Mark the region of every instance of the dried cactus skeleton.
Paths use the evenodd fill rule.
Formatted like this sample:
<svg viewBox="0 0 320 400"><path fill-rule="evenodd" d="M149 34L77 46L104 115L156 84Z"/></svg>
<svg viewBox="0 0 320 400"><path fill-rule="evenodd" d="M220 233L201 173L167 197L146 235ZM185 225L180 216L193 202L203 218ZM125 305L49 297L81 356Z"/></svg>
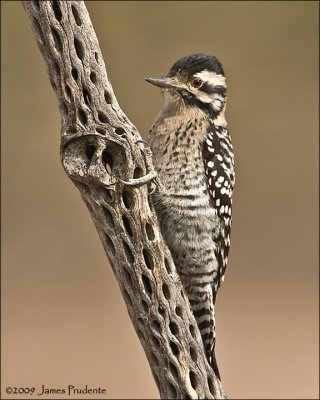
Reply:
<svg viewBox="0 0 320 400"><path fill-rule="evenodd" d="M61 160L66 173L76 186L89 210L125 300L131 320L143 347L162 398L203 398L210 399L227 398L222 386L209 365L204 354L200 333L186 297L170 253L162 238L155 212L148 193L148 185L131 187L121 182L144 177L152 168L149 159L145 157L145 145L140 143L141 137L134 125L130 122L119 106L109 82L100 48L86 8L83 1L22 1L45 62L50 80L58 100L61 117Z"/></svg>

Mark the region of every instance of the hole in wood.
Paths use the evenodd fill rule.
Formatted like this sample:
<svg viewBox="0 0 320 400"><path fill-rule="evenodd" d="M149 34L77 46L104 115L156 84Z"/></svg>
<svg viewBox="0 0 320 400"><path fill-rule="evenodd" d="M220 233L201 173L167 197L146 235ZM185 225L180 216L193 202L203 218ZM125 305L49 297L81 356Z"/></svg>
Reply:
<svg viewBox="0 0 320 400"><path fill-rule="evenodd" d="M38 11L40 10L40 4L39 0L36 0L32 2L33 5L35 10Z"/></svg>
<svg viewBox="0 0 320 400"><path fill-rule="evenodd" d="M57 31L53 28L51 28L51 32L53 37L56 49L59 53L62 53L63 47L62 48L62 43L59 35Z"/></svg>
<svg viewBox="0 0 320 400"><path fill-rule="evenodd" d="M96 76L95 72L92 71L90 75L90 78L91 82L95 84L96 82Z"/></svg>
<svg viewBox="0 0 320 400"><path fill-rule="evenodd" d="M179 333L178 327L176 323L172 321L169 324L169 328L172 334L175 336Z"/></svg>
<svg viewBox="0 0 320 400"><path fill-rule="evenodd" d="M149 311L149 307L147 303L145 302L147 301L142 300L141 303L145 313L148 313Z"/></svg>
<svg viewBox="0 0 320 400"><path fill-rule="evenodd" d="M109 123L109 120L107 116L103 112L99 111L98 114L98 118L101 122L105 123Z"/></svg>
<svg viewBox="0 0 320 400"><path fill-rule="evenodd" d="M83 96L85 104L89 106L91 105L91 101L89 93L84 87L83 89Z"/></svg>
<svg viewBox="0 0 320 400"><path fill-rule="evenodd" d="M142 274L141 277L142 275L142 280L144 287L144 288L146 292L149 296L152 294L152 289L151 284L149 279L146 275Z"/></svg>
<svg viewBox="0 0 320 400"><path fill-rule="evenodd" d="M165 282L162 286L162 290L164 295L167 300L169 300L171 296L170 297L170 293L168 285Z"/></svg>
<svg viewBox="0 0 320 400"><path fill-rule="evenodd" d="M99 57L97 52L94 53L94 54L96 62L98 63L99 61Z"/></svg>
<svg viewBox="0 0 320 400"><path fill-rule="evenodd" d="M133 237L133 233L130 225L130 222L127 216L125 215L122 216L123 222L123 223L126 233L131 237Z"/></svg>
<svg viewBox="0 0 320 400"><path fill-rule="evenodd" d="M163 318L165 315L165 310L163 306L161 305L159 305L158 310L159 316L160 314Z"/></svg>
<svg viewBox="0 0 320 400"><path fill-rule="evenodd" d="M134 256L130 247L126 241L124 240L122 240L125 253L126 258L129 263L132 264L134 263Z"/></svg>
<svg viewBox="0 0 320 400"><path fill-rule="evenodd" d="M109 202L113 201L113 192L107 189L103 188L102 191L102 196L104 201L108 203Z"/></svg>
<svg viewBox="0 0 320 400"><path fill-rule="evenodd" d="M106 225L110 228L114 229L115 227L115 225L113 217L111 211L107 208L103 206L102 207L102 208Z"/></svg>
<svg viewBox="0 0 320 400"><path fill-rule="evenodd" d="M82 23L77 9L74 5L71 5L72 13L75 21L78 26L81 26Z"/></svg>
<svg viewBox="0 0 320 400"><path fill-rule="evenodd" d="M135 167L133 176L134 180L135 178L139 178L143 176L143 171L141 167Z"/></svg>
<svg viewBox="0 0 320 400"><path fill-rule="evenodd" d="M78 77L78 70L76 68L72 68L71 73L74 80L77 81Z"/></svg>
<svg viewBox="0 0 320 400"><path fill-rule="evenodd" d="M132 301L130 296L126 290L125 288L124 291L124 296L126 300L126 303L130 305L131 307L133 306Z"/></svg>
<svg viewBox="0 0 320 400"><path fill-rule="evenodd" d="M91 161L91 160L93 157L95 153L96 149L97 148L93 145L88 145L85 150L86 151L86 155L87 159Z"/></svg>
<svg viewBox="0 0 320 400"><path fill-rule="evenodd" d="M113 158L111 154L106 150L104 150L102 154L102 161L105 166L106 170L109 175L111 175L113 167Z"/></svg>
<svg viewBox="0 0 320 400"><path fill-rule="evenodd" d="M79 120L82 125L86 125L87 123L87 118L86 114L82 109L78 109L78 114Z"/></svg>
<svg viewBox="0 0 320 400"><path fill-rule="evenodd" d="M192 359L196 364L197 362L197 354L194 348L192 347L190 347L190 355Z"/></svg>
<svg viewBox="0 0 320 400"><path fill-rule="evenodd" d="M71 98L71 93L72 95L70 87L67 85L65 85L65 91L66 95L70 100Z"/></svg>
<svg viewBox="0 0 320 400"><path fill-rule="evenodd" d="M98 127L96 129L97 132L103 135L106 135L106 130Z"/></svg>
<svg viewBox="0 0 320 400"><path fill-rule="evenodd" d="M153 320L152 325L153 328L158 332L160 332L161 328L161 325L159 321L157 320Z"/></svg>
<svg viewBox="0 0 320 400"><path fill-rule="evenodd" d="M198 385L198 382L197 377L194 371L190 370L192 371L189 371L189 376L191 384L194 390L195 389L196 389Z"/></svg>
<svg viewBox="0 0 320 400"><path fill-rule="evenodd" d="M104 95L105 100L107 104L111 104L112 102L111 96L108 91L105 90Z"/></svg>
<svg viewBox="0 0 320 400"><path fill-rule="evenodd" d="M180 306L176 306L175 311L176 315L180 317L181 319L182 317L182 310Z"/></svg>
<svg viewBox="0 0 320 400"><path fill-rule="evenodd" d="M189 326L189 330L192 337L195 339L195 328L191 323Z"/></svg>
<svg viewBox="0 0 320 400"><path fill-rule="evenodd" d="M54 62L53 64L54 70L56 74L57 77L60 77L60 68L58 64L59 63Z"/></svg>
<svg viewBox="0 0 320 400"><path fill-rule="evenodd" d="M155 348L160 348L160 343L157 337L153 336L152 337L152 341Z"/></svg>
<svg viewBox="0 0 320 400"><path fill-rule="evenodd" d="M111 253L114 257L115 253L115 248L113 243L110 237L105 233L104 234L105 238L105 242L108 254L109 253Z"/></svg>
<svg viewBox="0 0 320 400"><path fill-rule="evenodd" d="M82 61L84 57L84 51L83 46L80 40L75 37L74 40L74 45L76 53L79 59Z"/></svg>
<svg viewBox="0 0 320 400"><path fill-rule="evenodd" d="M134 200L132 195L132 191L129 189L124 189L122 193L122 196L123 202L126 208L129 210L134 208Z"/></svg>
<svg viewBox="0 0 320 400"><path fill-rule="evenodd" d="M155 239L155 235L152 225L150 223L146 222L145 228L148 239L151 241Z"/></svg>
<svg viewBox="0 0 320 400"><path fill-rule="evenodd" d="M146 265L148 269L152 270L154 266L153 260L151 254L147 248L144 248L143 251L144 260Z"/></svg>
<svg viewBox="0 0 320 400"><path fill-rule="evenodd" d="M133 285L133 283L132 278L130 273L127 269L127 268L124 267L123 270L128 284L131 288Z"/></svg>
<svg viewBox="0 0 320 400"><path fill-rule="evenodd" d="M169 260L165 257L164 260L165 268L168 274L172 273L171 272L171 269Z"/></svg>
<svg viewBox="0 0 320 400"><path fill-rule="evenodd" d="M176 356L178 356L180 351L179 350L178 346L177 345L177 344L172 341L170 341L170 347L172 351L172 353Z"/></svg>
<svg viewBox="0 0 320 400"><path fill-rule="evenodd" d="M174 379L174 380L178 380L179 374L178 376L178 371L176 367L173 363L170 362L169 364L169 368L172 375Z"/></svg>
<svg viewBox="0 0 320 400"><path fill-rule="evenodd" d="M122 136L126 134L125 130L123 129L124 128L119 127L115 128L116 135L117 134L120 136Z"/></svg>
<svg viewBox="0 0 320 400"><path fill-rule="evenodd" d="M57 1L53 1L52 4L52 8L54 12L55 18L60 22L62 19L62 15L59 5Z"/></svg>
<svg viewBox="0 0 320 400"><path fill-rule="evenodd" d="M61 109L62 115L65 120L68 118L68 109L67 105L63 102L61 105Z"/></svg>

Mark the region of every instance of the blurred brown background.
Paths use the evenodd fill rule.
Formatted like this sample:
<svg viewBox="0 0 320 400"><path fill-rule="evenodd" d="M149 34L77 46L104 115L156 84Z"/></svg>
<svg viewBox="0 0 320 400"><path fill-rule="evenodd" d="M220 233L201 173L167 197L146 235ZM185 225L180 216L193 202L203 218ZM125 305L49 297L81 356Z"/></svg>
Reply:
<svg viewBox="0 0 320 400"><path fill-rule="evenodd" d="M230 262L225 282L218 295L217 336L217 356L225 388L230 398L263 399L318 399L318 56L318 2L307 1L285 2L112 2L89 1L87 5L100 42L114 90L123 109L142 134L146 133L162 102L160 91L144 82L145 77L165 74L178 57L201 51L213 54L221 59L228 79L229 95L227 117L236 153L237 183L234 204L234 220ZM121 295L92 222L78 192L63 172L59 158L59 117L56 100L28 21L20 3L1 1L2 81L2 319L2 398L31 398L5 395L5 386L62 388L71 385L107 388L107 398L157 398L158 394L141 346L133 330ZM45 398L66 398L62 395Z"/></svg>

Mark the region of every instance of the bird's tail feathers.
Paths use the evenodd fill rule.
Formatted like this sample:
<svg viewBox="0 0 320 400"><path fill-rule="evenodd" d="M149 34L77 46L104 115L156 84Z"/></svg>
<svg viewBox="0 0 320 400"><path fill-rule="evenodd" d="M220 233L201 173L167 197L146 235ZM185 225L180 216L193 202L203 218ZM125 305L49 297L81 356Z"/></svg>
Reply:
<svg viewBox="0 0 320 400"><path fill-rule="evenodd" d="M215 293L214 288L210 282L208 285L198 285L188 292L191 307L197 322L201 334L205 352L208 361L218 378L220 379L220 375L216 360L214 348L215 348L215 309L214 305L215 301Z"/></svg>

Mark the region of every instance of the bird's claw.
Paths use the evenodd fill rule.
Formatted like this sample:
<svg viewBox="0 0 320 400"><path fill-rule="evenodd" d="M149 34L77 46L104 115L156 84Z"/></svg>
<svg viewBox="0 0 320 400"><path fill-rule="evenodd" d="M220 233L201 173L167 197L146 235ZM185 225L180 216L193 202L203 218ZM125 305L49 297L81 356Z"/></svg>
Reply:
<svg viewBox="0 0 320 400"><path fill-rule="evenodd" d="M138 139L135 143L135 144L139 144L140 143L144 144L145 148L150 148L149 143L148 145L148 141L147 143L146 141L142 139Z"/></svg>
<svg viewBox="0 0 320 400"><path fill-rule="evenodd" d="M127 186L138 187L153 181L157 176L157 173L154 169L147 174L139 178L134 178L127 180L129 181L122 180L122 179L118 177L117 179L123 184Z"/></svg>
<svg viewBox="0 0 320 400"><path fill-rule="evenodd" d="M127 186L135 187L139 187L145 184L150 183L151 189L149 194L153 194L157 188L161 187L161 183L157 173L153 166L152 159L152 153L151 149L146 141L142 139L140 139L135 142L135 144L142 143L144 146L143 151L145 159L146 166L146 170L149 171L146 175L138 178L133 178L126 181L118 177L117 179L123 184Z"/></svg>

